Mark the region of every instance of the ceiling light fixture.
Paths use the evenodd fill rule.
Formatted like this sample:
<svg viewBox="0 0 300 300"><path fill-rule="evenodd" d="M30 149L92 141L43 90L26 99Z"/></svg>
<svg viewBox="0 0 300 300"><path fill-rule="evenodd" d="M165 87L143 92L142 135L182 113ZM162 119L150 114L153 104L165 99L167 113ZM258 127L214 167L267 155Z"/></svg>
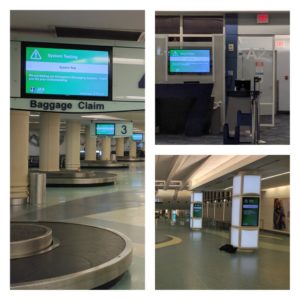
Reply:
<svg viewBox="0 0 300 300"><path fill-rule="evenodd" d="M285 175L291 173L289 172L290 171L286 172L270 176L262 178L261 181L267 180L273 178ZM225 190L232 189L232 186L230 186L224 189Z"/></svg>
<svg viewBox="0 0 300 300"><path fill-rule="evenodd" d="M267 180L273 178L285 175L291 173L289 172L290 171L286 172L274 175L262 178L261 180L264 181L262 180Z"/></svg>

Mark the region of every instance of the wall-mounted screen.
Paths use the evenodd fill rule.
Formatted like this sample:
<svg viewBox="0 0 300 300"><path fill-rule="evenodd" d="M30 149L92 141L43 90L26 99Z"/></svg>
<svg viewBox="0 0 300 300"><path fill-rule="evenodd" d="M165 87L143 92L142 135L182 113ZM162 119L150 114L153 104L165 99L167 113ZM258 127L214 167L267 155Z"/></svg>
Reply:
<svg viewBox="0 0 300 300"><path fill-rule="evenodd" d="M193 218L202 218L202 203L199 203L197 202L193 204Z"/></svg>
<svg viewBox="0 0 300 300"><path fill-rule="evenodd" d="M29 98L62 99L111 100L112 84L111 47L105 47L81 45L61 44L22 42L21 51L21 96Z"/></svg>
<svg viewBox="0 0 300 300"><path fill-rule="evenodd" d="M142 141L143 139L143 133L133 133L132 138L133 141Z"/></svg>
<svg viewBox="0 0 300 300"><path fill-rule="evenodd" d="M211 48L203 48L201 49L169 49L168 54L168 72L170 75L183 74L212 74L212 58Z"/></svg>
<svg viewBox="0 0 300 300"><path fill-rule="evenodd" d="M173 222L176 222L177 214L176 215L176 210L172 210L172 212L171 217Z"/></svg>
<svg viewBox="0 0 300 300"><path fill-rule="evenodd" d="M243 197L242 208L242 226L253 226L257 227L259 222L259 197Z"/></svg>
<svg viewBox="0 0 300 300"><path fill-rule="evenodd" d="M109 136L114 136L115 134L115 124L113 123L96 123L95 126L95 133L96 135Z"/></svg>

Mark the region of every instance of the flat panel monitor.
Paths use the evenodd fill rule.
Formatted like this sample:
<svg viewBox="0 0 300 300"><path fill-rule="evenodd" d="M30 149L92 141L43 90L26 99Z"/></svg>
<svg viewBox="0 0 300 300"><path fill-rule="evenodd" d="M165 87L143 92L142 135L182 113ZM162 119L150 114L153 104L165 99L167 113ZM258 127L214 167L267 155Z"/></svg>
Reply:
<svg viewBox="0 0 300 300"><path fill-rule="evenodd" d="M193 206L193 218L202 218L202 203L194 203Z"/></svg>
<svg viewBox="0 0 300 300"><path fill-rule="evenodd" d="M176 222L177 217L176 212L177 211L173 210L171 216L173 222Z"/></svg>
<svg viewBox="0 0 300 300"><path fill-rule="evenodd" d="M242 226L252 226L256 227L258 226L259 218L259 197L243 197L242 202Z"/></svg>
<svg viewBox="0 0 300 300"><path fill-rule="evenodd" d="M143 139L143 133L133 133L132 138L133 141L142 141Z"/></svg>
<svg viewBox="0 0 300 300"><path fill-rule="evenodd" d="M168 71L169 75L192 74L198 74L203 75L212 73L212 54L211 48L200 48L198 49L169 49L168 54Z"/></svg>
<svg viewBox="0 0 300 300"><path fill-rule="evenodd" d="M115 134L115 124L113 123L96 123L95 126L95 133L96 135L107 136L114 136Z"/></svg>
<svg viewBox="0 0 300 300"><path fill-rule="evenodd" d="M251 89L251 81L249 80L235 80L235 87L237 91L250 91Z"/></svg>
<svg viewBox="0 0 300 300"><path fill-rule="evenodd" d="M60 99L107 100L111 100L112 88L112 63L111 54L112 52L110 47L105 47L82 45L61 44L26 42L22 42L21 47L21 96L25 98Z"/></svg>

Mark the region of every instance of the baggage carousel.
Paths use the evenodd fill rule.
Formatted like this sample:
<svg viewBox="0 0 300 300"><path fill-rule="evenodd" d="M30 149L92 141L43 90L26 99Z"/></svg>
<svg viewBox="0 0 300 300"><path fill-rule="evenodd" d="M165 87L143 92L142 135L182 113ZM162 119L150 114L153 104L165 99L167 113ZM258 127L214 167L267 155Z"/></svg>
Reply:
<svg viewBox="0 0 300 300"><path fill-rule="evenodd" d="M11 222L11 289L91 289L98 288L111 282L117 279L128 270L132 260L132 243L125 235L110 229L70 223L56 222Z"/></svg>
<svg viewBox="0 0 300 300"><path fill-rule="evenodd" d="M127 156L121 157L118 156L117 159L117 161L122 162L144 162L145 160L145 158L139 157L135 158L125 157Z"/></svg>
<svg viewBox="0 0 300 300"><path fill-rule="evenodd" d="M50 171L46 172L46 185L49 186L92 186L110 184L116 184L117 175L103 172L87 171L79 171L61 170L59 171Z"/></svg>
<svg viewBox="0 0 300 300"><path fill-rule="evenodd" d="M115 161L110 161L92 160L83 160L80 162L81 168L109 168L107 169L113 168L111 169L118 168L129 168L129 164L127 163Z"/></svg>

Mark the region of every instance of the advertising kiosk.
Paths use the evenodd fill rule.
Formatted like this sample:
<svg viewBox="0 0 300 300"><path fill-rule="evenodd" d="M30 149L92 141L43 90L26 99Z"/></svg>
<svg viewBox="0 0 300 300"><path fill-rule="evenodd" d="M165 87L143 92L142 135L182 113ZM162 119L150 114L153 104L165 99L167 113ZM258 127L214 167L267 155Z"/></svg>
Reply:
<svg viewBox="0 0 300 300"><path fill-rule="evenodd" d="M261 175L252 175L242 172L233 178L232 214L231 223L231 244L240 249L258 249L259 231L259 221L261 184Z"/></svg>
<svg viewBox="0 0 300 300"><path fill-rule="evenodd" d="M190 213L190 228L194 230L196 229L200 229L202 228L203 208L203 193L201 192L193 192L191 196Z"/></svg>

